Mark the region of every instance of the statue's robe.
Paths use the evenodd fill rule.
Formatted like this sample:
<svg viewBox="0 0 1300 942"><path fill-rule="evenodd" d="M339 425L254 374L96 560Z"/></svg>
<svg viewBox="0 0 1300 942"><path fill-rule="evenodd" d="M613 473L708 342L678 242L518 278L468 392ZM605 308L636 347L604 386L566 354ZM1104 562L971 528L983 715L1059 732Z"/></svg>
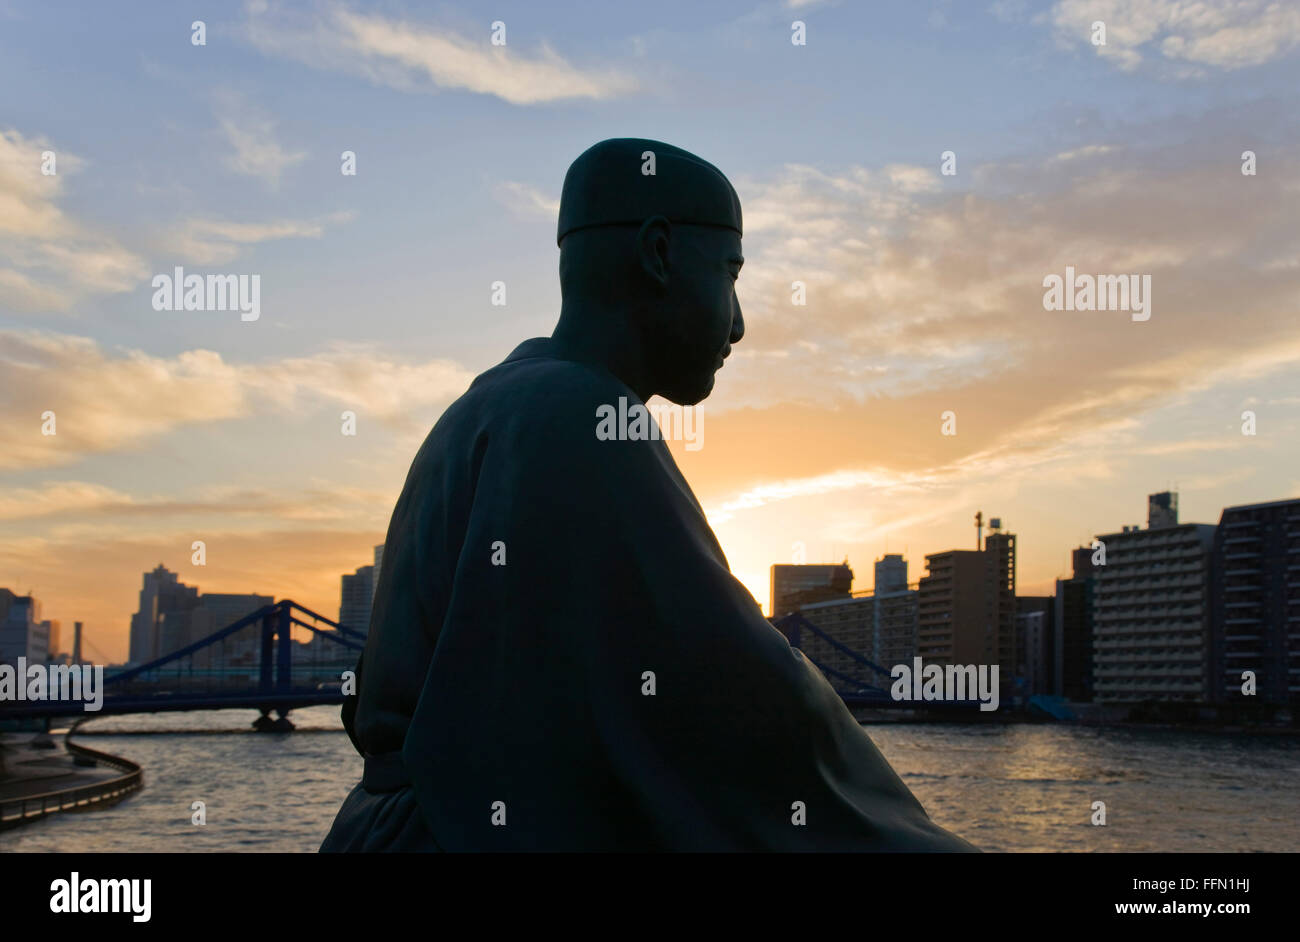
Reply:
<svg viewBox="0 0 1300 942"><path fill-rule="evenodd" d="M633 391L601 367L558 358L551 340L535 338L479 378L442 416L416 456L391 520L357 690L342 710L348 735L366 759L364 779L345 800L322 851L418 850L967 851L975 849L934 824L815 666L763 617L749 592L735 579L695 497L662 440L598 440L598 406L641 402Z"/></svg>

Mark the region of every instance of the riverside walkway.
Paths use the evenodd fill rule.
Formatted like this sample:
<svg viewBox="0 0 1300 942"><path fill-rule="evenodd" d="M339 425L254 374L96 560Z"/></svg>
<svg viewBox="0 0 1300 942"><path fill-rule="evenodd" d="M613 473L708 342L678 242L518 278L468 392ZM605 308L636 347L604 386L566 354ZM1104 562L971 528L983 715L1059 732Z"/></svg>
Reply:
<svg viewBox="0 0 1300 942"><path fill-rule="evenodd" d="M47 734L0 734L0 746L3 750L3 764L0 768L0 832L61 811L87 810L104 806L120 800L143 786L142 768L131 761L73 743L71 730L64 739L62 752Z"/></svg>

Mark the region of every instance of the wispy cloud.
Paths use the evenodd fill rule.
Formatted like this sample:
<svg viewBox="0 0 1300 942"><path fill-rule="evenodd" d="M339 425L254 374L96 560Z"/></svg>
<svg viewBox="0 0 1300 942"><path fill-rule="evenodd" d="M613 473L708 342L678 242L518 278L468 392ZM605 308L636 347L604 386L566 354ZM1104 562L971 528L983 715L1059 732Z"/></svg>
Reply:
<svg viewBox="0 0 1300 942"><path fill-rule="evenodd" d="M213 219L193 219L182 224L174 230L168 242L169 251L173 251L183 258L198 264L223 264L237 256L242 246L288 238L321 238L328 225L345 223L356 217L352 212L342 212L311 220L297 220L287 219L259 222L237 222Z"/></svg>
<svg viewBox="0 0 1300 942"><path fill-rule="evenodd" d="M583 68L572 64L543 41L530 55L518 51L507 31L507 46L493 46L486 28L482 36L471 39L440 27L361 12L340 3L320 3L305 11L261 0L248 3L247 39L261 51L317 67L345 71L403 91L458 89L494 96L518 106L568 99L608 99L630 94L639 87L635 77L613 68Z"/></svg>
<svg viewBox="0 0 1300 942"><path fill-rule="evenodd" d="M268 408L286 411L333 405L355 410L403 430L420 410L447 404L465 389L474 376L452 361L409 362L368 350L331 349L314 355L253 364L232 363L210 350L190 350L171 357L152 356L139 350L107 351L92 339L51 332L0 330L0 399L13 405L0 416L0 437L7 445L0 453L0 470L66 465L89 454L125 450L182 427L243 417ZM55 435L43 435L41 416L47 411L55 412Z"/></svg>
<svg viewBox="0 0 1300 942"><path fill-rule="evenodd" d="M1148 56L1156 55L1167 62L1190 67L1183 75L1202 74L1206 68L1228 71L1258 65L1289 55L1300 45L1300 5L1274 0L1198 0L1192 3L1169 0L1058 0L1048 15L1057 37L1066 47L1091 46L1100 57L1114 61L1124 71L1136 70ZM1092 46L1092 24L1099 21L1105 24L1106 45Z"/></svg>
<svg viewBox="0 0 1300 942"><path fill-rule="evenodd" d="M224 157L225 166L237 173L258 178L272 187L278 186L281 176L286 169L303 161L307 156L306 152L289 150L276 139L276 122L260 107L229 91L222 91L217 95L216 116L230 151Z"/></svg>
<svg viewBox="0 0 1300 942"><path fill-rule="evenodd" d="M725 396L747 404L914 398L936 388L990 388L1050 357L1056 379L1032 398L1043 409L1055 398L1086 401L1085 391L1141 387L1150 392L1192 382L1216 356L1231 360L1271 350L1288 351L1296 327L1287 312L1300 285L1300 270L1274 264L1300 255L1300 229L1286 210L1297 165L1289 158L1259 177L1243 177L1237 163L1210 146L1137 153L1109 142L1096 142L1051 156L966 169L943 190L929 170L899 171L852 167L833 172L798 165L740 185L746 216L746 267L738 288L750 329L739 350L781 350L789 356L751 364L743 359L718 387ZM1143 328L1120 315L1044 312L1042 278L1068 265L1094 273L1151 273L1154 282L1157 347L1124 339ZM1223 135L1221 116L1198 124L1207 142ZM804 281L808 304L793 308L790 285ZM1019 409L1000 408L1004 423Z"/></svg>
<svg viewBox="0 0 1300 942"><path fill-rule="evenodd" d="M374 516L385 511L393 496L387 492L320 482L288 490L224 486L203 487L192 495L138 496L91 482L68 480L44 482L40 487L15 488L0 496L0 521L24 520L33 518L71 516L80 522L120 517L133 523L144 522L150 532L157 533L163 524L156 518L215 516L226 518L253 517L262 522L270 518L289 521L330 521L353 520L358 516ZM97 530L82 528L79 533L97 532L106 536L112 522ZM182 529L190 524L181 520Z"/></svg>
<svg viewBox="0 0 1300 942"><path fill-rule="evenodd" d="M558 217L560 198L550 196L527 184L509 181L503 181L495 186L494 194L499 201L520 215L548 217L553 220Z"/></svg>
<svg viewBox="0 0 1300 942"><path fill-rule="evenodd" d="M1057 153L1050 159L1054 162L1060 162L1076 160L1082 160L1094 157L1098 157L1110 153L1116 149L1113 145L1107 145L1093 144Z"/></svg>
<svg viewBox="0 0 1300 942"><path fill-rule="evenodd" d="M709 519L714 524L728 521L737 511L757 508L775 502L866 487L877 488L890 488L898 486L916 486L916 478L905 479L886 471L846 470L817 475L807 478L764 483L728 498L705 510Z"/></svg>
<svg viewBox="0 0 1300 942"><path fill-rule="evenodd" d="M147 276L146 261L112 238L65 213L58 204L64 195L64 176L77 173L85 165L81 159L41 137L27 137L15 129L0 130L0 305L23 311L68 311L81 297L128 291ZM42 174L43 155L47 150L54 153L56 174Z"/></svg>
<svg viewBox="0 0 1300 942"><path fill-rule="evenodd" d="M94 483L79 481L44 482L39 488L13 488L0 495L0 520L12 520L33 518L62 513L82 513L111 505L123 506L132 504L131 498L122 492Z"/></svg>

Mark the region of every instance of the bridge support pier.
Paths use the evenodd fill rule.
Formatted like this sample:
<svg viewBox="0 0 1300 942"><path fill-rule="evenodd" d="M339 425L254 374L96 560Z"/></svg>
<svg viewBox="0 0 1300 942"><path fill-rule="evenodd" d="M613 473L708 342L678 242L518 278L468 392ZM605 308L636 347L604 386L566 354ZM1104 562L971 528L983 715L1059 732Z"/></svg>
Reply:
<svg viewBox="0 0 1300 942"><path fill-rule="evenodd" d="M270 716L271 709L262 709L259 718L253 722L252 727L259 732L289 732L295 729L294 725L288 718L289 709L276 709L277 718L273 720Z"/></svg>

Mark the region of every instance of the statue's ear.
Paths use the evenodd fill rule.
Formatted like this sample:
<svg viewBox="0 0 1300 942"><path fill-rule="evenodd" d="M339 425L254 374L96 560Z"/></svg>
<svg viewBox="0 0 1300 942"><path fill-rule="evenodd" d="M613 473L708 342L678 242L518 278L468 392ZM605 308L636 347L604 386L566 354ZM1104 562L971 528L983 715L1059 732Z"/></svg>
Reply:
<svg viewBox="0 0 1300 942"><path fill-rule="evenodd" d="M667 287L668 273L668 258L670 239L672 231L671 223L664 216L656 215L645 220L637 234L636 247L639 267L653 282L663 288Z"/></svg>

